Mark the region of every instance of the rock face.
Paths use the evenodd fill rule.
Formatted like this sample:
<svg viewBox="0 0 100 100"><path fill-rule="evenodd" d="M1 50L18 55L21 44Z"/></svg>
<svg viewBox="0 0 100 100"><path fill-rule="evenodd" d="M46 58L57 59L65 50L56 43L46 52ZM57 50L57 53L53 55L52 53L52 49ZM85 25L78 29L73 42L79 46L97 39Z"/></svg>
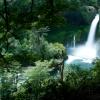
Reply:
<svg viewBox="0 0 100 100"><path fill-rule="evenodd" d="M91 6L83 6L78 9L76 10L67 11L64 13L65 17L69 23L70 22L72 24L78 25L89 24L91 23L97 12L95 7Z"/></svg>
<svg viewBox="0 0 100 100"><path fill-rule="evenodd" d="M65 12L64 17L65 15L65 19L68 20L66 21L73 25L82 25L86 23L80 11L78 10L76 11L72 10L74 11L69 11Z"/></svg>
<svg viewBox="0 0 100 100"><path fill-rule="evenodd" d="M99 24L97 28L98 28L97 31L97 39L99 39L100 41L100 22L99 20ZM100 14L100 7L98 10L99 16ZM99 41L99 43L100 43L100 42Z"/></svg>
<svg viewBox="0 0 100 100"><path fill-rule="evenodd" d="M80 11L84 19L87 23L91 23L97 12L95 7L91 6L84 6L80 8Z"/></svg>

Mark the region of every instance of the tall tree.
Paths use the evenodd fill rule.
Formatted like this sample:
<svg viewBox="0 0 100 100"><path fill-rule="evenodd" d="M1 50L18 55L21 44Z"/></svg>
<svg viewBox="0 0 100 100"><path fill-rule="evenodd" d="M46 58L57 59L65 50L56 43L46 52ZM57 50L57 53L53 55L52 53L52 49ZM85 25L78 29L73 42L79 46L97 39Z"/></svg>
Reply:
<svg viewBox="0 0 100 100"><path fill-rule="evenodd" d="M8 41L7 35L9 31L9 27L8 16L7 1L5 0L4 1L4 7L5 13L4 11L5 15L5 24L6 28L5 33L5 37L7 49L8 51L8 44L9 46Z"/></svg>

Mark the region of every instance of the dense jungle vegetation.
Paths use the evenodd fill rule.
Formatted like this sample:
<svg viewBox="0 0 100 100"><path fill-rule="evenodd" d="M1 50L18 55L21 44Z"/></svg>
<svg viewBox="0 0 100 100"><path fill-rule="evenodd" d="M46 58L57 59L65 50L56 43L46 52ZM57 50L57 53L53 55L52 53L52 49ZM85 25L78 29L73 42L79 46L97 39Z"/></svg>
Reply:
<svg viewBox="0 0 100 100"><path fill-rule="evenodd" d="M100 0L0 0L0 100L76 100L100 100L100 59L98 58L93 61L93 66L88 70L81 69L80 66L71 64L72 65L65 65L64 63L68 58L67 50L69 46L72 46L73 40L73 36L76 35L76 44L80 44L85 42L88 34L87 34L89 30L90 24L94 17L97 12L100 13ZM96 39L100 39L100 25L98 25L97 33L96 35Z"/></svg>

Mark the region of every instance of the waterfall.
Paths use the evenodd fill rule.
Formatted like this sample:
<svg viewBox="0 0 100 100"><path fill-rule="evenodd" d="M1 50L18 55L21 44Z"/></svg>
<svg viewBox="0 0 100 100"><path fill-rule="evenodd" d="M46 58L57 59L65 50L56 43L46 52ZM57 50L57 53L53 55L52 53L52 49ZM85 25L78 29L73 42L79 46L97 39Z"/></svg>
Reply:
<svg viewBox="0 0 100 100"><path fill-rule="evenodd" d="M95 41L95 36L96 30L99 20L99 14L96 14L96 15L91 24L91 25L88 37L86 42L87 43L76 47L75 44L75 35L73 38L73 43L75 48L74 49L71 55L68 55L68 57L69 59L65 62L69 64L76 61L76 64L78 60L78 63L81 59L81 63L84 62L87 64L88 63L92 63L93 59L97 57L97 49L94 39Z"/></svg>
<svg viewBox="0 0 100 100"><path fill-rule="evenodd" d="M97 25L99 21L99 14L96 14L96 15L91 24L91 25L88 37L87 41L85 45L81 45L76 48L74 54L76 56L83 58L93 59L97 56L97 52L94 40L95 40L95 36Z"/></svg>
<svg viewBox="0 0 100 100"><path fill-rule="evenodd" d="M92 21L89 33L88 38L86 44L88 46L92 46L94 43L95 36L96 30L97 25L99 21L99 14L96 14L96 15L93 21Z"/></svg>
<svg viewBox="0 0 100 100"><path fill-rule="evenodd" d="M76 40L75 36L74 34L73 41L73 47L75 50Z"/></svg>

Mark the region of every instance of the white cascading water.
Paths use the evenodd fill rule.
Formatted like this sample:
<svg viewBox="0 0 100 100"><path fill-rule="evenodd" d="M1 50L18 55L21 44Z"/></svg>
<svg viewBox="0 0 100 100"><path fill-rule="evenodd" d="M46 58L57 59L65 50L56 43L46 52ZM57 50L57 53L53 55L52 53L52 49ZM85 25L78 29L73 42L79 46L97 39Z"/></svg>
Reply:
<svg viewBox="0 0 100 100"><path fill-rule="evenodd" d="M95 44L94 43L95 36L97 25L99 21L99 14L96 14L96 15L93 21L92 22L89 33L88 38L86 44L88 46Z"/></svg>
<svg viewBox="0 0 100 100"><path fill-rule="evenodd" d="M72 53L72 55L69 55L69 59L68 59L67 63L70 63L75 60L80 59L81 59L86 62L86 61L90 63L91 63L94 58L96 58L97 54L97 51L95 43L94 44L96 30L99 20L99 14L96 14L96 15L91 24L91 25L89 33L88 38L85 45L83 45L76 47ZM87 61L84 60L85 58L86 60Z"/></svg>

